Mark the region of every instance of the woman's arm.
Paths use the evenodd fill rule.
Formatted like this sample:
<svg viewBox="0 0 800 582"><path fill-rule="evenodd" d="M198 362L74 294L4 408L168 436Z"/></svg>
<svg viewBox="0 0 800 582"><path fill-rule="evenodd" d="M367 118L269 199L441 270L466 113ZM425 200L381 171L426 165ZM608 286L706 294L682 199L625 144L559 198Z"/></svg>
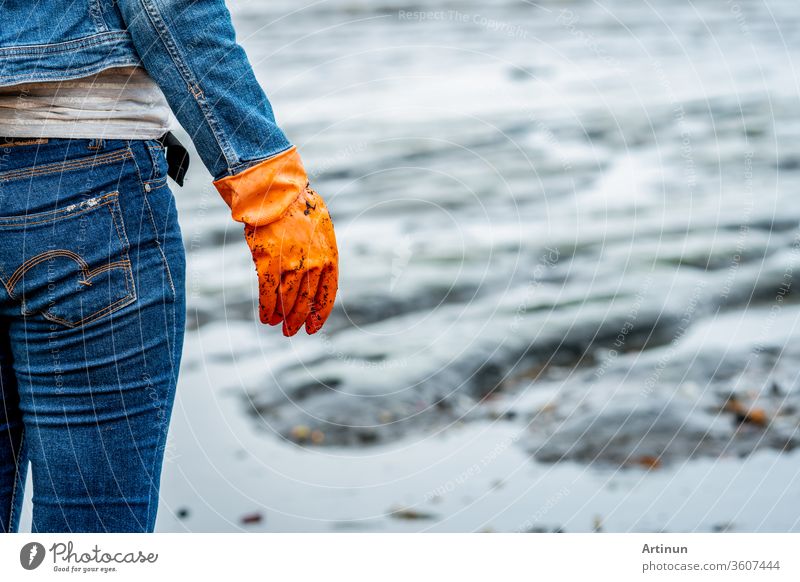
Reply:
<svg viewBox="0 0 800 582"><path fill-rule="evenodd" d="M256 79L245 52L236 41L230 15L223 0L118 0L122 14L144 66L162 90L178 120L191 137L204 163L215 179L235 174L259 161L272 157L290 148L291 144L276 123L270 103Z"/></svg>
<svg viewBox="0 0 800 582"><path fill-rule="evenodd" d="M251 250L259 280L260 320L273 325L281 323L284 335L292 336L304 325L308 333L317 333L331 313L338 288L338 251L332 222L324 201L310 186L299 155L276 124L270 103L257 81L243 49L237 44L229 13L223 0L118 0L126 24L145 67L161 88L177 118L191 136L204 163L216 180L214 184L231 210L233 218L245 225L246 240Z"/></svg>

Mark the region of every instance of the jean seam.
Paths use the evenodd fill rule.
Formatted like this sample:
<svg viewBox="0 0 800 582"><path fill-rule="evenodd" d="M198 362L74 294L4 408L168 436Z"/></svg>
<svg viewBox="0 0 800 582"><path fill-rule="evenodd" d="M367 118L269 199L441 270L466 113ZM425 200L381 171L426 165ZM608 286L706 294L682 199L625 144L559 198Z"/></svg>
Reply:
<svg viewBox="0 0 800 582"><path fill-rule="evenodd" d="M103 9L100 0L90 0L89 5L89 13L94 25L99 33L108 32L109 29L103 17Z"/></svg>
<svg viewBox="0 0 800 582"><path fill-rule="evenodd" d="M169 422L161 423L161 430L159 436L158 444L153 453L153 458L149 475L150 483L150 487L159 490L157 481L154 476L156 472L156 467L159 460L159 455L163 449L164 453L161 456L161 465L163 468L164 457L166 453L166 446L169 428ZM154 521L155 515L151 516L151 512L154 514L152 507L154 502L157 511L159 495L148 495L147 521L146 528L150 530L154 529ZM170 383L170 391L176 390L176 384ZM169 392L165 397L166 402L170 397ZM149 523L153 518L153 524Z"/></svg>
<svg viewBox="0 0 800 582"><path fill-rule="evenodd" d="M103 32L81 39L66 41L57 43L0 48L0 56L14 56L27 55L40 56L46 54L73 52L77 49L112 43L107 39L127 41L127 35L126 31L114 31L112 32ZM2 75L0 79L10 77L14 75Z"/></svg>
<svg viewBox="0 0 800 582"><path fill-rule="evenodd" d="M155 243L165 269L167 277L173 296L173 300L177 298L177 293L167 258L160 241L158 228L155 222L154 215L148 197L148 193L144 186L147 182L144 181L138 164L134 156L133 161L139 180L142 185L143 199L149 219L153 229L153 234L155 238ZM157 162L151 157L151 163L156 164Z"/></svg>
<svg viewBox="0 0 800 582"><path fill-rule="evenodd" d="M94 167L102 165L109 164L127 159L133 155L132 151L128 148L99 155L90 156L83 158L67 162L58 162L21 170L13 170L0 175L0 181L10 181L24 178L45 176L56 173L61 172L80 169L87 167Z"/></svg>
<svg viewBox="0 0 800 582"><path fill-rule="evenodd" d="M108 206L112 216L112 222L115 226L119 238L122 245L122 259L127 260L129 264L128 268L124 270L128 294L132 297L132 301L136 299L137 295L136 287L129 255L130 243L126 231L118 197L112 205ZM128 148L132 158L134 153ZM134 157L134 166L136 166Z"/></svg>
<svg viewBox="0 0 800 582"><path fill-rule="evenodd" d="M169 284L173 295L173 300L176 296L176 291L167 258L160 241L158 231L153 214L152 208L146 195L145 194L144 201L154 231L156 247L161 257L166 273Z"/></svg>
<svg viewBox="0 0 800 582"><path fill-rule="evenodd" d="M118 196L108 207L112 217L112 222L114 225L123 250L123 257L129 260L128 251L130 248L130 243L125 228Z"/></svg>
<svg viewBox="0 0 800 582"><path fill-rule="evenodd" d="M16 496L19 488L18 483L20 479L20 469L22 460L21 457L25 439L25 429L23 427L15 465L16 467L14 474L14 483L12 487L11 498L11 504L9 514L8 530L11 532L14 519L14 513L16 502Z"/></svg>

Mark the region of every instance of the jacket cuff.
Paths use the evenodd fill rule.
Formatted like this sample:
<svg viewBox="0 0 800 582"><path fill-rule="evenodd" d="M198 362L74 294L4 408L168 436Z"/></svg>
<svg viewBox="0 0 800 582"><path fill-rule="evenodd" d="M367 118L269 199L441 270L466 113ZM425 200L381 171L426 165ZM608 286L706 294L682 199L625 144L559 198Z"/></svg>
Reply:
<svg viewBox="0 0 800 582"><path fill-rule="evenodd" d="M277 220L308 185L308 178L296 147L291 148L275 156L251 166L239 173L225 177L213 182L223 199L230 208L234 220L253 226L260 226Z"/></svg>

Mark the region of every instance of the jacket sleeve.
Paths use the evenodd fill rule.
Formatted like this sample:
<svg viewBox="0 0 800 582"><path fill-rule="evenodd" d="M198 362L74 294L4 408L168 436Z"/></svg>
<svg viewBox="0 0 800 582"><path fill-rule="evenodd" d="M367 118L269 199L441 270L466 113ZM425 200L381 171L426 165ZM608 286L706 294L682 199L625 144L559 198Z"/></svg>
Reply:
<svg viewBox="0 0 800 582"><path fill-rule="evenodd" d="M118 4L134 44L145 68L161 89L178 120L191 137L205 165L216 180L232 175L289 149L291 144L276 123L271 105L256 78L244 50L237 42L230 15L223 0L118 0Z"/></svg>

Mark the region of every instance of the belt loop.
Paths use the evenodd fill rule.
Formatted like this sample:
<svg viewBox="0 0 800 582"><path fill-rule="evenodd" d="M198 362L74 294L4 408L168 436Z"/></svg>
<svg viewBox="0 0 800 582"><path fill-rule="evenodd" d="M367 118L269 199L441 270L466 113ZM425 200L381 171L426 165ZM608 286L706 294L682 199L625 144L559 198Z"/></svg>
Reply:
<svg viewBox="0 0 800 582"><path fill-rule="evenodd" d="M103 149L105 145L105 139L96 138L95 139L91 139L87 147L90 150L97 151Z"/></svg>

